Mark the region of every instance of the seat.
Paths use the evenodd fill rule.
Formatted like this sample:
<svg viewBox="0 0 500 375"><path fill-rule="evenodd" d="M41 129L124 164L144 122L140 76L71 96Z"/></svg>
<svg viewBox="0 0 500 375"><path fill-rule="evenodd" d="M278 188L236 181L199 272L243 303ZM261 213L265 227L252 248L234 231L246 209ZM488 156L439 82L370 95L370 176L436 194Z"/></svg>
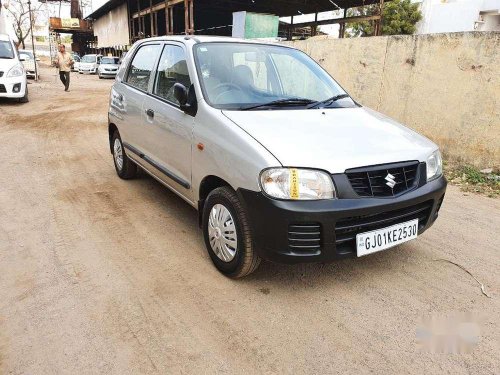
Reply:
<svg viewBox="0 0 500 375"><path fill-rule="evenodd" d="M231 82L244 89L249 87L253 87L255 83L253 73L249 67L245 65L238 65L233 69Z"/></svg>

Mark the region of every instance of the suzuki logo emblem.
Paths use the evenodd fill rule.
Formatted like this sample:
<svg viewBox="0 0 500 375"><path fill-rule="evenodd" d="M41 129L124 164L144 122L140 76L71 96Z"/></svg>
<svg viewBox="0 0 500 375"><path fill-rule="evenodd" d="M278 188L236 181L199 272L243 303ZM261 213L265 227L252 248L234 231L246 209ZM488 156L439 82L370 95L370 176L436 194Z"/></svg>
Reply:
<svg viewBox="0 0 500 375"><path fill-rule="evenodd" d="M391 174L389 173L385 178L386 182L387 181L386 185L390 187L392 190L396 184L395 177Z"/></svg>

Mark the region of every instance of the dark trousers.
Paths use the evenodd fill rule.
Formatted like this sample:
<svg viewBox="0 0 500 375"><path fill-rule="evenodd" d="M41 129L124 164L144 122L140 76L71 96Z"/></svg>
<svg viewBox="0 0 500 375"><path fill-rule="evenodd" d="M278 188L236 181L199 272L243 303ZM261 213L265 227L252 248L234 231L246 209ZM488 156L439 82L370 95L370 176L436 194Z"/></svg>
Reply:
<svg viewBox="0 0 500 375"><path fill-rule="evenodd" d="M69 89L70 79L70 72L59 71L60 77L60 79L63 84L64 84L65 88L65 90L67 90Z"/></svg>

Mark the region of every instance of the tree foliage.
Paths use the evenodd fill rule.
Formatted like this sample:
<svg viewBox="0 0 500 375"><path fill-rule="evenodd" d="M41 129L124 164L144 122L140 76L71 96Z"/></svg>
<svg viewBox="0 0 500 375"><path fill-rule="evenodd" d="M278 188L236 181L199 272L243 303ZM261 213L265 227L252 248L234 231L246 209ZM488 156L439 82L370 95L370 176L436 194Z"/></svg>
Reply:
<svg viewBox="0 0 500 375"><path fill-rule="evenodd" d="M381 35L413 34L416 30L416 23L422 19L422 15L419 8L419 5L408 0L392 0L384 3L382 14L382 24ZM346 30L346 36L352 37L365 36L372 36L375 32L375 21L366 21L362 22L356 22L348 24ZM357 8L349 9L347 13L347 17L358 16L380 15L380 9L378 4L371 5Z"/></svg>

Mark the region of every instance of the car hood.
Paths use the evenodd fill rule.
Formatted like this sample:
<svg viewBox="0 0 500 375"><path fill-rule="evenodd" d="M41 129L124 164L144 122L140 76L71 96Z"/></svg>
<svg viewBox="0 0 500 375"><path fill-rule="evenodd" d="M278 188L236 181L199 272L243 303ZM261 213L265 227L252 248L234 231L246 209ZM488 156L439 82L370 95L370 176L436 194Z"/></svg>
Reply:
<svg viewBox="0 0 500 375"><path fill-rule="evenodd" d="M20 62L20 61L14 58L15 59L6 59L0 58L0 71L4 72L4 74L7 74L8 70L9 70L14 66Z"/></svg>
<svg viewBox="0 0 500 375"><path fill-rule="evenodd" d="M223 111L223 114L253 137L275 156L283 166L307 167L321 169L334 173L341 173L350 168L411 160L425 161L432 152L437 149L436 145L426 138L383 115L366 107L349 108L292 110Z"/></svg>

